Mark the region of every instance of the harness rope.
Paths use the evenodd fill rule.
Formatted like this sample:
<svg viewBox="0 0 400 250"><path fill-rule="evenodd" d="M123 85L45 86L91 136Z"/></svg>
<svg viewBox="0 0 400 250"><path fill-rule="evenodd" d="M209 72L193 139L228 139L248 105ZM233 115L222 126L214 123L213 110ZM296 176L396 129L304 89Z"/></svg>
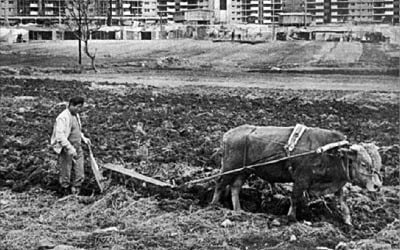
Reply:
<svg viewBox="0 0 400 250"><path fill-rule="evenodd" d="M324 146L320 147L315 150L310 151L303 153L298 154L284 157L279 159L273 160L266 162L250 165L241 168L228 171L207 177L200 179L192 181L190 181L184 184L185 185L193 184L213 179L222 176L235 173L240 172L244 170L252 169L258 167L270 165L283 161L294 158L301 157L313 154L320 154L333 148L340 147L346 145L350 144L349 143L348 141L338 141L340 142L331 143Z"/></svg>

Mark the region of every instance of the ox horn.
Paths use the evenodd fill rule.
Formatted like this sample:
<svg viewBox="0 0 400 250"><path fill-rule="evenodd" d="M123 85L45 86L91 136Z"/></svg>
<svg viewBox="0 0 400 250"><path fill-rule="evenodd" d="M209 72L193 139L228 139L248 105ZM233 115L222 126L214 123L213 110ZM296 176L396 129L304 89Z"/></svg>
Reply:
<svg viewBox="0 0 400 250"><path fill-rule="evenodd" d="M356 157L359 150L357 149L359 148L352 147L355 145L353 145L349 148L341 148L337 150L343 155L345 155L349 157L350 159L354 160Z"/></svg>
<svg viewBox="0 0 400 250"><path fill-rule="evenodd" d="M337 150L341 153L347 153L351 152L351 150L347 148L341 148Z"/></svg>

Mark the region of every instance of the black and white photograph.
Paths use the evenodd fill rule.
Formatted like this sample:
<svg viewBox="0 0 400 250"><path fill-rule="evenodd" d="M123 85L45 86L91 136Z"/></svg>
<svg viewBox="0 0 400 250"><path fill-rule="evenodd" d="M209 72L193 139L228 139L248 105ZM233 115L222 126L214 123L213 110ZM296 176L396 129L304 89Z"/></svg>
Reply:
<svg viewBox="0 0 400 250"><path fill-rule="evenodd" d="M0 250L319 250L400 250L400 45L399 0L0 0Z"/></svg>

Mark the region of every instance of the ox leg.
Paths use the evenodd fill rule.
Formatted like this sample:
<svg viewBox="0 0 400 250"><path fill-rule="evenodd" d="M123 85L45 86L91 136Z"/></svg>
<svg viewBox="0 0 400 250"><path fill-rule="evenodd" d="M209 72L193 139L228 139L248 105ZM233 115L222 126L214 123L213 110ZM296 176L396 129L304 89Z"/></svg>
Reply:
<svg viewBox="0 0 400 250"><path fill-rule="evenodd" d="M296 216L296 212L298 205L302 202L302 198L304 190L306 190L306 186L307 181L306 180L303 182L295 182L293 186L293 189L290 201L290 207L288 213L288 217L289 221L297 221Z"/></svg>
<svg viewBox="0 0 400 250"><path fill-rule="evenodd" d="M290 205L289 210L287 215L290 222L291 221L296 221L296 205L293 201L293 198L290 198Z"/></svg>
<svg viewBox="0 0 400 250"><path fill-rule="evenodd" d="M233 210L237 211L241 210L240 202L239 197L240 191L243 184L243 178L242 176L238 176L235 180L231 186L231 194L232 198Z"/></svg>
<svg viewBox="0 0 400 250"><path fill-rule="evenodd" d="M296 214L298 199L294 197L293 198L293 194L292 197L290 199L290 205L289 210L287 215L289 220L290 221L294 222L298 220L296 218Z"/></svg>
<svg viewBox="0 0 400 250"><path fill-rule="evenodd" d="M231 184L234 180L233 176L229 175L225 175L227 176L222 176L216 181L216 185L211 203L212 204L219 204L220 202L221 196L224 190L225 192L227 185L231 185Z"/></svg>
<svg viewBox="0 0 400 250"><path fill-rule="evenodd" d="M339 208L342 214L343 219L345 224L352 226L351 218L350 214L350 210L344 199L343 190L341 187L335 194L338 198Z"/></svg>
<svg viewBox="0 0 400 250"><path fill-rule="evenodd" d="M218 178L216 185L213 196L211 203L212 204L218 204L220 200L222 191L225 186L223 182L223 178L222 176L219 180Z"/></svg>

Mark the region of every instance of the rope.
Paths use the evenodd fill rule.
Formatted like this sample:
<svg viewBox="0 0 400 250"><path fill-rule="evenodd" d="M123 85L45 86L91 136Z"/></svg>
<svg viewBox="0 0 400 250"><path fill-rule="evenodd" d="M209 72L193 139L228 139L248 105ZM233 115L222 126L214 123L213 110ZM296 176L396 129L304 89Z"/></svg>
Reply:
<svg viewBox="0 0 400 250"><path fill-rule="evenodd" d="M222 176L235 173L240 172L246 169L250 169L263 166L274 164L279 162L282 161L294 158L308 155L316 153L316 151L310 151L308 152L299 154L281 158L279 159L266 162L257 164L251 165L241 168L228 171L218 174L200 179L192 181L182 184L182 185L186 185L193 184L209 180Z"/></svg>
<svg viewBox="0 0 400 250"><path fill-rule="evenodd" d="M235 173L240 172L247 169L252 169L258 167L270 165L283 161L299 157L301 157L313 154L320 154L333 148L340 147L346 145L350 144L349 143L348 141L338 141L340 142L331 143L318 148L315 150L310 151L294 155L283 157L279 159L269 161L261 163L246 166L241 168L235 169L214 175L200 179L196 180L190 181L181 185L182 186L186 185L193 184L209 180L222 176Z"/></svg>

